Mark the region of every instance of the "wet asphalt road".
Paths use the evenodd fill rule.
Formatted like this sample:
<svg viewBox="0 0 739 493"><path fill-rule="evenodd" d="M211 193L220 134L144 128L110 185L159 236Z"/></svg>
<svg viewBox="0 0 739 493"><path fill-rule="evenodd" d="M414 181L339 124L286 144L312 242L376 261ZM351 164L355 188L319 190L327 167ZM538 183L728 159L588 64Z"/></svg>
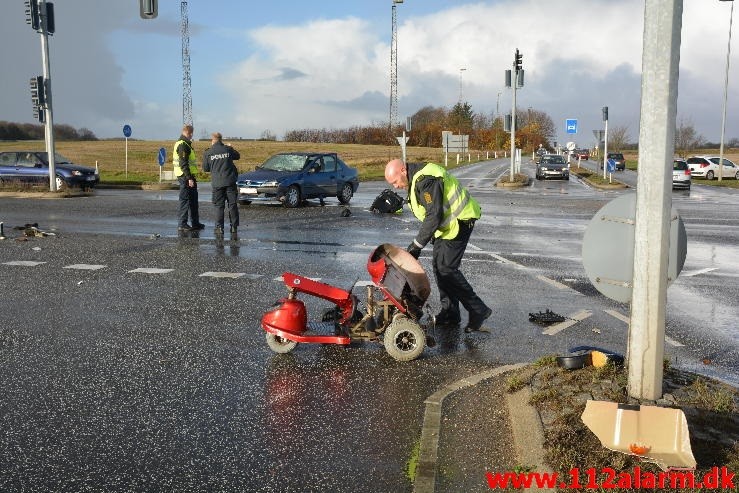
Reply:
<svg viewBox="0 0 739 493"><path fill-rule="evenodd" d="M590 286L580 261L581 240L588 221L604 203L624 192L596 192L577 180L537 182L520 191L493 190L494 179L508 168L505 159L461 168L456 174L483 206L483 217L477 224L462 267L472 284L494 310L491 335L436 334L440 344L412 363L396 363L376 344L349 347L301 345L289 356L270 353L258 322L263 312L287 292L278 277L287 270L343 287L367 280L366 257L380 243L410 244L418 226L411 214L377 216L365 210L385 184L363 183L346 218L335 199L296 210L262 204L241 209L243 227L237 238L218 240L212 234L213 214L207 187L201 190L201 215L208 228L196 237L176 234L176 193L100 190L90 197L55 200L0 198L0 216L10 237L19 235L8 227L33 222L58 235L21 242L11 239L0 242L1 327L0 340L0 491L408 491L412 487L403 470L420 435L424 399L444 384L499 364L531 360L584 343L625 351L627 324L612 314L627 316L629 307L606 299ZM673 364L739 383L739 331L737 327L739 280L739 196L733 191L697 185L689 192L673 192L674 204L683 217L688 234L688 254L683 273L668 290L666 351ZM548 308L567 316L587 309L590 317L552 336L528 321L528 313ZM303 296L314 319L327 303ZM210 271L244 275L237 278L202 276ZM434 289L428 304L436 312L439 297ZM429 247L420 259L430 273ZM16 261L44 262L34 266L6 265ZM161 273L130 272L142 268L167 269ZM533 176L533 166L527 162L523 169Z"/></svg>

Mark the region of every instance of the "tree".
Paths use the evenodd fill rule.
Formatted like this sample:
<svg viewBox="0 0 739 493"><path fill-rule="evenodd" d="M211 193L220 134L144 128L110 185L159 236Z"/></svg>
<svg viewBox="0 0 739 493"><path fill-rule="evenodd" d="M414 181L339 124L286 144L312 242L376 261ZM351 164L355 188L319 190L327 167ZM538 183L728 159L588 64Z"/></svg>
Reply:
<svg viewBox="0 0 739 493"><path fill-rule="evenodd" d="M457 131L457 134L462 135L467 135L472 134L474 113L473 112L471 106L468 102L457 102L448 114L447 125L451 128Z"/></svg>
<svg viewBox="0 0 739 493"><path fill-rule="evenodd" d="M629 144L630 137L629 135L628 126L623 125L621 126L616 126L609 128L608 135L608 146L610 150L617 151L622 151L627 144Z"/></svg>
<svg viewBox="0 0 739 493"><path fill-rule="evenodd" d="M691 119L690 118L686 119L681 116L678 121L675 133L675 146L676 150L682 157L699 147L705 142L705 138L701 135L697 133Z"/></svg>
<svg viewBox="0 0 739 493"><path fill-rule="evenodd" d="M259 140L266 141L274 141L277 139L276 138L275 134L270 131L272 130L266 129L262 132L262 133Z"/></svg>

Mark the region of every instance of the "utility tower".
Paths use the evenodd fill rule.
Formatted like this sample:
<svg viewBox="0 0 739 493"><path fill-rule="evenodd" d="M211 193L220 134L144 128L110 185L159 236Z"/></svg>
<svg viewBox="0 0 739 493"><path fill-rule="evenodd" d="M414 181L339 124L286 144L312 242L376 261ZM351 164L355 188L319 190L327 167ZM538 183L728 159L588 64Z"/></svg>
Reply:
<svg viewBox="0 0 739 493"><path fill-rule="evenodd" d="M190 63L189 32L188 9L187 0L181 1L181 31L182 51L183 89L182 110L183 124L192 125L193 121L192 114L192 99L191 86Z"/></svg>
<svg viewBox="0 0 739 493"><path fill-rule="evenodd" d="M397 4L403 3L403 0L392 0L392 26L391 49L390 74L390 83L391 81L390 95L389 129L391 133L397 122L398 105L397 86L397 14L396 10Z"/></svg>

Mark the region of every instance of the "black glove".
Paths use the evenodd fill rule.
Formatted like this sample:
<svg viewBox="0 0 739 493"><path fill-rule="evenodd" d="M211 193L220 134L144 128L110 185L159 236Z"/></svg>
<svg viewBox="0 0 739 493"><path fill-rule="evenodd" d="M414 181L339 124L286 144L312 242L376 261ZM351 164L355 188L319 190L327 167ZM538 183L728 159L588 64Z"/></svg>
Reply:
<svg viewBox="0 0 739 493"><path fill-rule="evenodd" d="M407 247L406 251L412 255L415 259L418 259L422 250L422 248L417 246L418 245L414 242L413 242Z"/></svg>

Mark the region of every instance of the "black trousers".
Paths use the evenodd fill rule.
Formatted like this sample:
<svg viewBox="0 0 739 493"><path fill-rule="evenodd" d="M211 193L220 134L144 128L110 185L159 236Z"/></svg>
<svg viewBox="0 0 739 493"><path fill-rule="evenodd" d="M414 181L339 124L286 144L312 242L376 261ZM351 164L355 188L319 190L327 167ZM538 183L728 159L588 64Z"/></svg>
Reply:
<svg viewBox="0 0 739 493"><path fill-rule="evenodd" d="M224 226L224 215L225 203L228 202L228 212L231 226L239 226L239 214L237 200L237 189L235 183L230 186L213 188L212 201L216 209L216 226Z"/></svg>
<svg viewBox="0 0 739 493"><path fill-rule="evenodd" d="M459 304L461 303L471 316L475 315L481 316L488 308L482 300L477 296L472 287L459 269L466 248L473 229L473 223L459 222L460 229L456 238L449 240L435 238L433 245L433 269L440 295L441 310L449 318L459 319Z"/></svg>
<svg viewBox="0 0 739 493"><path fill-rule="evenodd" d="M179 225L183 226L188 224L188 215L192 221L192 225L195 226L199 224L198 193L196 181L194 187L190 188L186 179L185 180L182 176L178 177L179 185Z"/></svg>

